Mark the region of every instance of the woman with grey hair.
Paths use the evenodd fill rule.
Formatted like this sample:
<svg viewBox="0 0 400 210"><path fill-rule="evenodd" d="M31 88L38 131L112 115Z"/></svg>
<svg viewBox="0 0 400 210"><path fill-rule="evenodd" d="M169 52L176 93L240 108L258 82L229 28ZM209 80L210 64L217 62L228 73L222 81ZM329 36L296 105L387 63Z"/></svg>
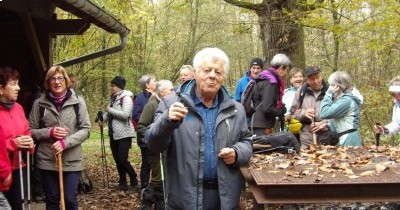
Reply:
<svg viewBox="0 0 400 210"><path fill-rule="evenodd" d="M271 66L266 70L262 71L259 75L255 80L256 84L254 88L254 94L252 98L255 107L255 112L251 120L252 128L253 134L260 135L267 135L271 134L276 121L276 117L279 117L282 121L284 115L286 111L285 105L283 104L282 99L284 92L284 88L285 84L283 79L291 65L290 59L284 54L278 54L273 57L271 62Z"/></svg>
<svg viewBox="0 0 400 210"><path fill-rule="evenodd" d="M146 74L139 79L139 83L143 91L141 94L135 95L134 100L134 105L132 114L132 118L136 124L139 120L143 110L144 106L148 103L149 99L156 89L156 79L154 75L150 74ZM141 189L144 189L148 184L150 176L150 167L149 152L144 142L141 138L137 138L137 143L141 150L142 159L140 175Z"/></svg>
<svg viewBox="0 0 400 210"><path fill-rule="evenodd" d="M339 139L338 146L361 146L361 138L358 129L359 125L360 107L361 99L352 93L352 81L350 76L347 72L341 71L333 72L329 77L328 82L330 86L325 95L320 107L320 117L323 119L330 119L328 127L333 136Z"/></svg>

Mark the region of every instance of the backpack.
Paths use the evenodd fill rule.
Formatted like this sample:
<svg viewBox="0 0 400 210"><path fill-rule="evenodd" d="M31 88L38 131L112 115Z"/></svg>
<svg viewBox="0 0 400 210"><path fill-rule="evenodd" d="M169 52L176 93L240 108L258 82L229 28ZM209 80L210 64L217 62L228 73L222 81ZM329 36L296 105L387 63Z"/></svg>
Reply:
<svg viewBox="0 0 400 210"><path fill-rule="evenodd" d="M92 191L93 189L93 185L91 180L88 175L87 171L84 169L81 173L78 183L78 190L77 190L79 194L83 193L87 193Z"/></svg>
<svg viewBox="0 0 400 210"><path fill-rule="evenodd" d="M245 110L246 115L249 117L253 115L256 109L254 106L253 100L252 100L254 93L254 88L256 84L256 81L254 80L250 80L246 87L241 96L241 103L243 106Z"/></svg>
<svg viewBox="0 0 400 210"><path fill-rule="evenodd" d="M277 152L285 154L294 152L299 153L300 151L300 143L292 133L285 131L281 131L283 132L279 132L268 135L264 135L260 136L252 137L253 145L253 154L261 153L266 154L272 153L273 152Z"/></svg>

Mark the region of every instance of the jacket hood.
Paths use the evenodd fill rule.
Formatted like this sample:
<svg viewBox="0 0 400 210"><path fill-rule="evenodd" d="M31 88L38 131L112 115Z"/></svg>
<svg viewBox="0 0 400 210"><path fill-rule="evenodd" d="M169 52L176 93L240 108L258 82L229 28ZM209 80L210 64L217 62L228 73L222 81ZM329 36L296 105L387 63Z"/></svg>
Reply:
<svg viewBox="0 0 400 210"><path fill-rule="evenodd" d="M359 91L358 94L358 95L353 93L352 91L345 91L343 94L343 96L347 96L351 98L357 103L359 104L357 105L361 105L362 103L362 99L361 100L360 96L362 97L360 93L359 95Z"/></svg>
<svg viewBox="0 0 400 210"><path fill-rule="evenodd" d="M251 75L251 71L249 70L246 71L244 76L251 78L250 73Z"/></svg>
<svg viewBox="0 0 400 210"><path fill-rule="evenodd" d="M121 92L121 97L124 96L128 96L133 97L133 93L131 91L127 90L123 90L122 94Z"/></svg>
<svg viewBox="0 0 400 210"><path fill-rule="evenodd" d="M354 96L358 98L360 102L360 104L363 104L364 99L360 92L354 87L353 87L351 92Z"/></svg>

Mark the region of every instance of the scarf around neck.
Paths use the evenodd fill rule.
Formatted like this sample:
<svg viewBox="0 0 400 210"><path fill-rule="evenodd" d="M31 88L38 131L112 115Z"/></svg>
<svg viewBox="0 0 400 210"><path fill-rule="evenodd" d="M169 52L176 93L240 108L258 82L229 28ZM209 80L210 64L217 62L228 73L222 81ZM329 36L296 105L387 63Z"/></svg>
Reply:
<svg viewBox="0 0 400 210"><path fill-rule="evenodd" d="M15 101L9 101L5 102L1 101L0 104L0 105L4 107L8 110L10 110L13 106L15 103Z"/></svg>
<svg viewBox="0 0 400 210"><path fill-rule="evenodd" d="M51 101L55 104L57 111L60 111L61 110L61 106L64 100L65 99L67 94L67 90L65 90L64 93L63 93L59 96L54 96L50 91L48 95Z"/></svg>
<svg viewBox="0 0 400 210"><path fill-rule="evenodd" d="M276 108L280 109L283 105L282 98L283 97L285 84L283 79L282 79L278 76L276 68L272 67L271 67L266 70L262 71L259 76L259 79L265 80L267 79L272 84L278 84L279 88L279 95Z"/></svg>

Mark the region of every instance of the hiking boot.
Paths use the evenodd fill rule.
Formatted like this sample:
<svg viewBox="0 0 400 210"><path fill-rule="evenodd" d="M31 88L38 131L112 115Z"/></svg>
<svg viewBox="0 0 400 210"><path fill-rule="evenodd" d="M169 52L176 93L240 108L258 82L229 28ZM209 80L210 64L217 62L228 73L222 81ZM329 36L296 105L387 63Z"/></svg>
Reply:
<svg viewBox="0 0 400 210"><path fill-rule="evenodd" d="M117 190L122 191L127 191L128 190L128 186L125 184L118 184L118 186L116 188Z"/></svg>

